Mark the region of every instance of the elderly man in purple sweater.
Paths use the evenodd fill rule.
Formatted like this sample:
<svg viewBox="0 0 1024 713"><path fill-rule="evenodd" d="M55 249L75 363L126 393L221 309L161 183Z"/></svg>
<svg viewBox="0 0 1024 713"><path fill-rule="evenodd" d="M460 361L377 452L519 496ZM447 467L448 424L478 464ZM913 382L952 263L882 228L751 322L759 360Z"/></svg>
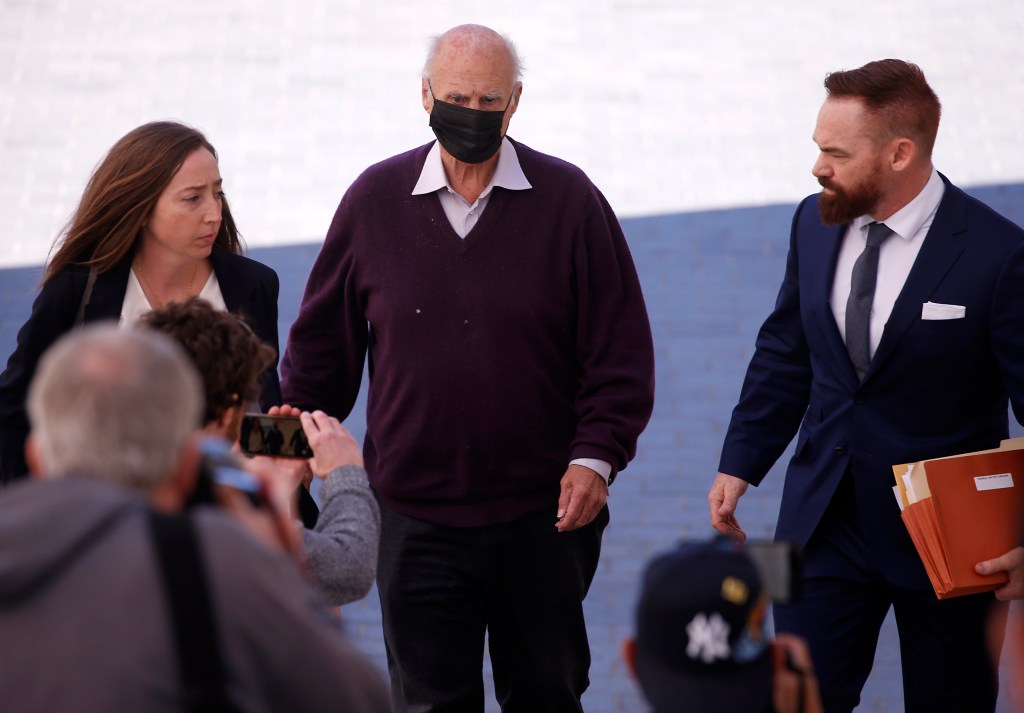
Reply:
<svg viewBox="0 0 1024 713"><path fill-rule="evenodd" d="M483 711L482 669L483 635L488 634L496 694L504 711L580 711L590 660L582 603L597 567L602 533L608 522L608 485L630 460L653 404L653 352L649 323L637 275L620 225L601 193L578 168L507 138L505 132L522 96L521 66L512 42L486 27L467 25L451 29L433 41L422 76L422 102L438 140L371 166L355 181L341 201L314 268L282 364L285 401L345 418L357 397L367 353L370 377L365 465L383 513L378 582L395 707L399 711Z"/></svg>

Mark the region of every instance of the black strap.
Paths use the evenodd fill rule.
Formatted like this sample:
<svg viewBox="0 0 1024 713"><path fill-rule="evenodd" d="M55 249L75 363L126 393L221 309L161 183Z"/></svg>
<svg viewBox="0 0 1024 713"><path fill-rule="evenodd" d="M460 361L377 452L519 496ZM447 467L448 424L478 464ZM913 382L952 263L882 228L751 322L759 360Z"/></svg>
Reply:
<svg viewBox="0 0 1024 713"><path fill-rule="evenodd" d="M207 713L236 710L226 699L224 687L224 674L217 640L216 627L193 522L187 515L168 515L150 512L150 527L161 567L165 588L170 600L182 680L186 695L186 710L190 713Z"/></svg>

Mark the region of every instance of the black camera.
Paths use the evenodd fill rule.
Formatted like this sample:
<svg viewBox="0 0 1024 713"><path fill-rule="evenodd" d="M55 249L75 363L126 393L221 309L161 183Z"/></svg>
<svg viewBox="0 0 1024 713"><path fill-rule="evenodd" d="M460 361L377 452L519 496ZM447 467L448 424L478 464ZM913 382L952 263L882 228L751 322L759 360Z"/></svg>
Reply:
<svg viewBox="0 0 1024 713"><path fill-rule="evenodd" d="M207 504L218 504L222 502L221 489L227 489L241 493L255 507L261 507L265 502L262 484L255 476L246 470L241 460L232 450L232 444L226 440L214 437L203 437L200 441L201 464L196 486L186 505Z"/></svg>
<svg viewBox="0 0 1024 713"><path fill-rule="evenodd" d="M742 547L756 566L765 589L772 601L778 603L789 603L799 599L802 570L802 553L798 544L788 541L757 541L747 540Z"/></svg>

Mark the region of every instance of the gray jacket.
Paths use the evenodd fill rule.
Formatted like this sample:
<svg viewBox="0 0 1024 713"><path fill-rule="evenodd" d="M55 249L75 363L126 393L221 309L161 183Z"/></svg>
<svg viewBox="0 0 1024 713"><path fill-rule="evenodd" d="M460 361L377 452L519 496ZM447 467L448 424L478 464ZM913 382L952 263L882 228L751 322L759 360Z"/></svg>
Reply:
<svg viewBox="0 0 1024 713"><path fill-rule="evenodd" d="M336 606L355 601L366 596L375 578L380 528L379 508L368 484L366 471L359 466L347 465L333 470L327 475L320 492L322 507L314 530L303 529L303 541L306 558L315 581L319 585L326 604Z"/></svg>
<svg viewBox="0 0 1024 713"><path fill-rule="evenodd" d="M0 700L5 710L103 712L116 710L181 711L183 706L171 620L147 523L147 504L141 496L101 483L85 480L25 481L0 492L0 639L3 651L0 672ZM193 510L225 667L227 696L243 711L389 711L387 692L379 672L341 636L337 627L322 612L322 601L302 579L292 559L265 548L225 514L210 506Z"/></svg>

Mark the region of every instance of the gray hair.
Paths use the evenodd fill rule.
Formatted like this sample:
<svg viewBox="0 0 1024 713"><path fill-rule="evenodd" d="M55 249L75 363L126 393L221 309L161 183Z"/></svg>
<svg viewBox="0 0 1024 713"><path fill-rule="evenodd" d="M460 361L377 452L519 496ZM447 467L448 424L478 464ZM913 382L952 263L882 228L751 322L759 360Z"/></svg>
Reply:
<svg viewBox="0 0 1024 713"><path fill-rule="evenodd" d="M484 49L498 41L503 45L508 54L512 64L513 72L513 81L518 82L522 81L523 65L515 45L508 35L498 33L491 29L481 25L471 24L458 26L438 35L432 37L428 46L428 53L422 71L422 78L430 81L434 62L444 40L452 34L457 32L462 40L469 48L477 50Z"/></svg>
<svg viewBox="0 0 1024 713"><path fill-rule="evenodd" d="M200 424L203 403L202 388L198 374L180 347L164 334L147 330L119 330L115 325L96 325L74 330L57 341L42 357L28 394L28 414L46 478L75 477L100 480L149 493L165 482L178 464L189 437Z"/></svg>

